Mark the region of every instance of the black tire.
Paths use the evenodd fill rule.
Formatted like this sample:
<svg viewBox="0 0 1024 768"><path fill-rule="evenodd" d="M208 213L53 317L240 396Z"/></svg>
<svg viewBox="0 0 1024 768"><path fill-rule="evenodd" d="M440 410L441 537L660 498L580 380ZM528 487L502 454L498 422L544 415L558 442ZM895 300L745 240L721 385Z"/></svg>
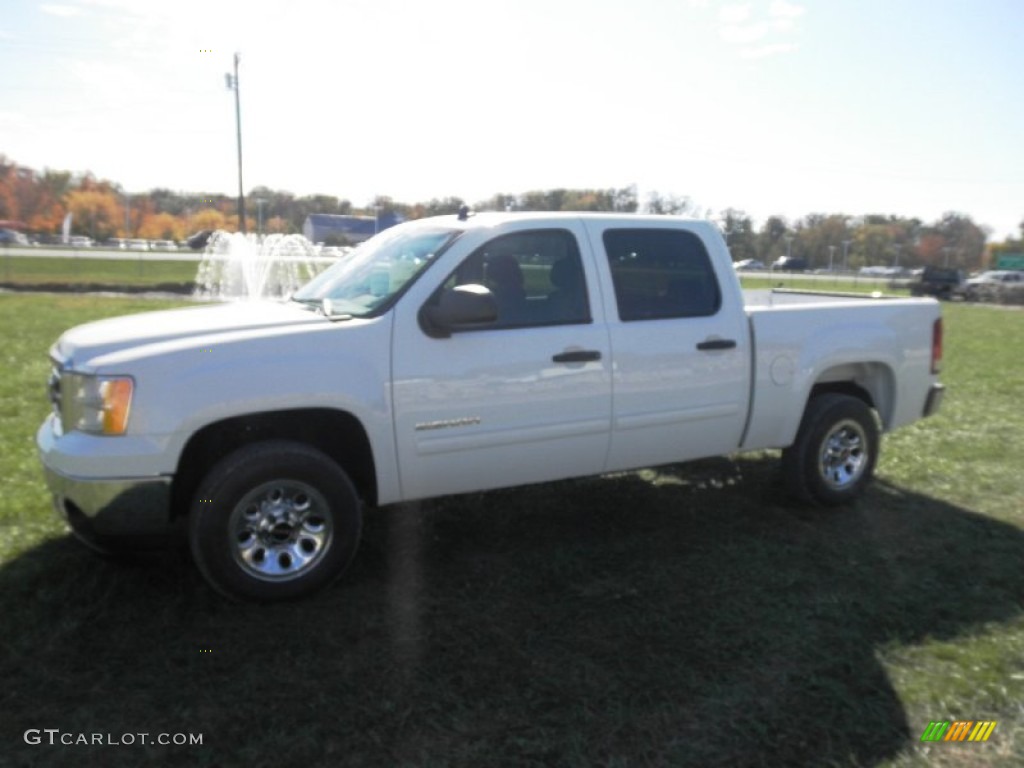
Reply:
<svg viewBox="0 0 1024 768"><path fill-rule="evenodd" d="M879 434L873 411L860 399L847 395L830 393L815 397L808 403L794 443L782 453L782 472L788 491L801 501L826 506L837 506L849 503L861 495L872 479L879 448Z"/></svg>
<svg viewBox="0 0 1024 768"><path fill-rule="evenodd" d="M352 561L358 546L362 524L361 501L346 473L324 453L303 444L285 441L267 441L243 447L217 463L198 486L189 514L189 539L192 555L203 576L218 592L232 599L265 602L293 599L305 596L336 580Z"/></svg>

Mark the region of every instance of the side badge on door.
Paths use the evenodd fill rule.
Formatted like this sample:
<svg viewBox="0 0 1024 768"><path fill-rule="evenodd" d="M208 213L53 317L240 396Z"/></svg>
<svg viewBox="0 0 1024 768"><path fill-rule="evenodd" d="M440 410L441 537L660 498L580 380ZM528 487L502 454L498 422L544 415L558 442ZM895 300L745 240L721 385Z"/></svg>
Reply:
<svg viewBox="0 0 1024 768"><path fill-rule="evenodd" d="M414 426L416 431L425 431L479 425L483 420L479 417L464 417L462 418L418 423Z"/></svg>

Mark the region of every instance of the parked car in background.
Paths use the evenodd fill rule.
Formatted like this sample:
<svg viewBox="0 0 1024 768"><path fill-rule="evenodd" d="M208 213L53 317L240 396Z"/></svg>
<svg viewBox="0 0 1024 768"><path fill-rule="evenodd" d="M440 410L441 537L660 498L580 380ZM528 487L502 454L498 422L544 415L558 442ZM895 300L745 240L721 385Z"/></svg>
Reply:
<svg viewBox="0 0 1024 768"><path fill-rule="evenodd" d="M194 250L201 250L205 248L209 240L213 234L213 230L205 229L207 230L201 230L188 237L185 242L188 247Z"/></svg>
<svg viewBox="0 0 1024 768"><path fill-rule="evenodd" d="M26 246L30 244L27 237L22 233L15 230L4 228L6 229L0 229L0 245L21 245Z"/></svg>
<svg viewBox="0 0 1024 768"><path fill-rule="evenodd" d="M930 266L924 268L919 277L910 284L911 296L933 296L940 299L949 300L961 293L965 283L964 273L959 269Z"/></svg>
<svg viewBox="0 0 1024 768"><path fill-rule="evenodd" d="M321 246L317 255L324 258L341 258L348 255L353 249L347 246Z"/></svg>
<svg viewBox="0 0 1024 768"><path fill-rule="evenodd" d="M1024 285L1024 271L1004 270L989 270L967 280L960 291L965 299L971 301L985 300L991 298L1001 289L1006 287Z"/></svg>
<svg viewBox="0 0 1024 768"><path fill-rule="evenodd" d="M174 252L178 251L178 245L172 240L157 240L152 243L151 250L160 250Z"/></svg>
<svg viewBox="0 0 1024 768"><path fill-rule="evenodd" d="M864 266L859 271L859 275L870 277L884 277L888 268L883 266Z"/></svg>
<svg viewBox="0 0 1024 768"><path fill-rule="evenodd" d="M760 271L765 269L764 263L756 259L748 258L733 263L734 268L738 271Z"/></svg>
<svg viewBox="0 0 1024 768"><path fill-rule="evenodd" d="M149 241L144 239L130 239L127 244L127 248L133 250L149 251L151 249Z"/></svg>
<svg viewBox="0 0 1024 768"><path fill-rule="evenodd" d="M809 265L806 259L796 257L782 256L773 263L772 268L775 271L802 272L808 269Z"/></svg>
<svg viewBox="0 0 1024 768"><path fill-rule="evenodd" d="M71 236L69 239L68 244L74 247L91 247L94 243L91 237L83 236Z"/></svg>

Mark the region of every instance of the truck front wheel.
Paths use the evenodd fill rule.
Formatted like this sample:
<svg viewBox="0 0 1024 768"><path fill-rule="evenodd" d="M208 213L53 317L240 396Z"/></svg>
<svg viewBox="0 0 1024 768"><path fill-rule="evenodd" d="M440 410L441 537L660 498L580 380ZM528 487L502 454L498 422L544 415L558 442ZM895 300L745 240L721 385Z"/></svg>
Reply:
<svg viewBox="0 0 1024 768"><path fill-rule="evenodd" d="M304 596L330 583L342 573L354 557L360 537L362 519L361 504L355 488L343 470L325 454L304 444L282 441L266 441L241 448L217 463L198 486L190 511L189 536L193 559L208 582L219 592L232 599L267 601L291 599Z"/></svg>
<svg viewBox="0 0 1024 768"><path fill-rule="evenodd" d="M873 412L863 401L848 395L831 393L817 396L809 402L793 445L783 451L782 466L784 479L790 492L803 501L829 506L837 506L851 502L863 492L873 476L879 445L879 435Z"/></svg>

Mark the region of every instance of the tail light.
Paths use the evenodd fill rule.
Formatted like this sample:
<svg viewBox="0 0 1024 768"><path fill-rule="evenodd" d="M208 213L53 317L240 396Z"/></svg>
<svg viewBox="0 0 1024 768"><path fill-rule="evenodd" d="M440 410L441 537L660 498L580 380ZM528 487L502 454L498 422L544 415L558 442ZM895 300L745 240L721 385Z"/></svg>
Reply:
<svg viewBox="0 0 1024 768"><path fill-rule="evenodd" d="M931 366L931 373L934 375L940 373L942 364L943 344L943 324L942 317L934 321L932 337Z"/></svg>

